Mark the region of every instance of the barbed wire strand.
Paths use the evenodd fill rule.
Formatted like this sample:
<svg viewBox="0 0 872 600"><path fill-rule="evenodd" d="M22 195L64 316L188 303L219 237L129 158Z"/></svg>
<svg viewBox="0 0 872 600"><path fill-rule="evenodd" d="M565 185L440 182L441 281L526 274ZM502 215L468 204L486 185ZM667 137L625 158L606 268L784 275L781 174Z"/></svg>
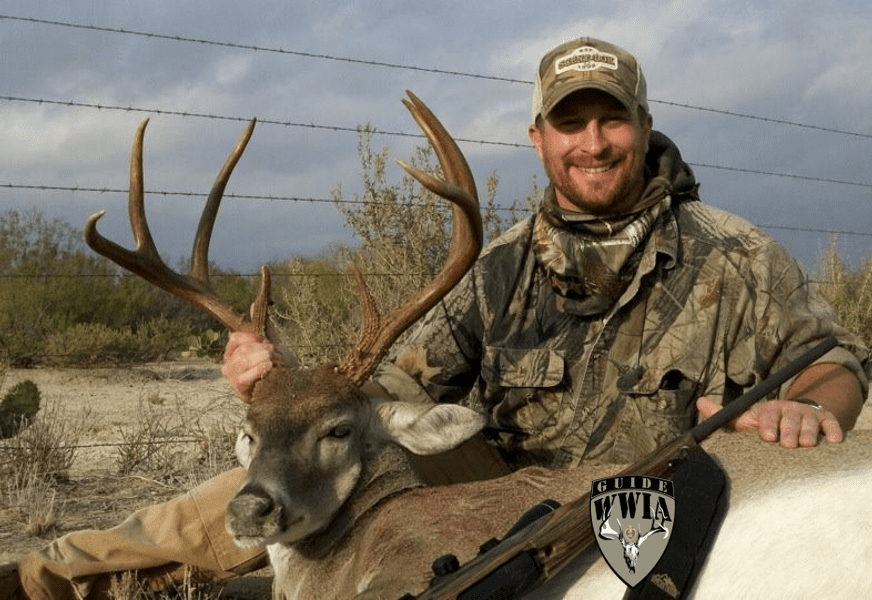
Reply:
<svg viewBox="0 0 872 600"><path fill-rule="evenodd" d="M38 99L13 96L0 96L0 100L5 101L40 103L92 109L169 115L182 117L229 121L248 122L250 118L183 111L126 106L107 105L69 101ZM872 183L856 182L786 173L766 171L706 163L687 162L688 166L767 176L771 176L831 184L847 185L872 189ZM330 125L325 125L266 119L258 119L258 123L288 127L299 127L335 131L359 133L364 128ZM532 145L513 142L506 142L464 138L457 137L455 142L530 149ZM426 139L424 134L372 129L373 135L420 139ZM101 188L91 188L90 191L103 192ZM60 186L44 186L45 190ZM172 192L151 192L169 194Z"/></svg>
<svg viewBox="0 0 872 600"><path fill-rule="evenodd" d="M0 14L0 20L9 20L36 24L142 37L168 41L216 46L249 51L280 54L304 58L348 63L382 68L404 70L450 76L515 84L534 85L532 80L446 69L341 56L234 42L207 39L105 26ZM694 105L666 100L649 99L649 102L685 109L720 114L726 116L857 137L872 139L872 134L863 133L807 124L792 121Z"/></svg>

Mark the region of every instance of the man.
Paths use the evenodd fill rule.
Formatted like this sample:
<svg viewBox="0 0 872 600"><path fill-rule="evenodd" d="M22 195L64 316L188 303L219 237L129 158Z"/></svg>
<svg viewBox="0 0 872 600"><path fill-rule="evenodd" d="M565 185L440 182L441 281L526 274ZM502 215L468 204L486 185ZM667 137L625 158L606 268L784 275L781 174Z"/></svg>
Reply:
<svg viewBox="0 0 872 600"><path fill-rule="evenodd" d="M758 428L762 439L789 447L815 445L821 433L828 442L839 442L856 419L867 392L868 352L856 337L840 327L787 252L745 221L700 203L695 178L668 137L653 131L642 71L631 53L599 40L584 37L555 48L541 60L529 134L551 181L537 214L514 227L486 250L470 274L425 318L416 332L376 374L370 392L438 402L463 402L490 415L486 436L512 469L531 464L566 467L588 460L631 462L688 429L700 415L706 417L828 335L836 335L841 344L778 391L778 399L760 403L736 421L736 429ZM88 540L74 533L21 562L22 578L33 598L64 598L62 579L75 579L86 594L105 572L183 562L208 570L239 573L258 560L256 553L235 549L223 529L223 510L242 477L234 470L173 503L143 510L108 536L93 532ZM257 380L278 360L276 349L254 336L234 333L225 354L224 374L237 394L247 398ZM108 568L87 552L101 540L115 562ZM152 531L160 523L170 536Z"/></svg>
<svg viewBox="0 0 872 600"><path fill-rule="evenodd" d="M515 227L485 251L473 271L425 321L422 328L375 377L393 392L406 397L424 390L434 401L462 401L491 413L491 427L504 454L519 452L517 460L556 465L592 458L629 462L690 427L698 409L704 418L827 335L837 333L842 345L781 390L782 400L758 404L735 424L738 429L757 428L762 438L789 447L815 445L821 432L829 442L838 442L855 421L866 393L866 351L854 337L842 330L786 252L749 223L700 203L694 176L669 138L652 130L644 77L634 57L616 46L586 37L557 47L543 58L538 75L529 134L551 181L538 214ZM270 365L269 347L258 347L259 339L237 334L229 344L223 372L243 397Z"/></svg>

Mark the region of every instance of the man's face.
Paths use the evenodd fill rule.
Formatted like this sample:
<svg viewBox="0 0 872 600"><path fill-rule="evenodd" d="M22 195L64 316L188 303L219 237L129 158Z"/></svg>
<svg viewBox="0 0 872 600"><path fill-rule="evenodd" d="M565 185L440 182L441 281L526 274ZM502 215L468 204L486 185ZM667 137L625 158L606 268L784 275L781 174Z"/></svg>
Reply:
<svg viewBox="0 0 872 600"><path fill-rule="evenodd" d="M558 205L567 210L580 211L601 216L617 215L631 212L644 190L644 164L652 122L648 115L642 123L638 114L629 110L613 96L598 90L581 90L568 96L560 102L538 126L530 125L529 135L555 188Z"/></svg>

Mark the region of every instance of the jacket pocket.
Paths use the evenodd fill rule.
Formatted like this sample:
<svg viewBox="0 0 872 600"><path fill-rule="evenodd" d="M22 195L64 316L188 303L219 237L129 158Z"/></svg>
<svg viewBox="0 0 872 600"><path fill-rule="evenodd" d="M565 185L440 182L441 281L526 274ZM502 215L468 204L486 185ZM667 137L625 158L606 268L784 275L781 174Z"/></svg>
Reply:
<svg viewBox="0 0 872 600"><path fill-rule="evenodd" d="M644 364L634 370L632 369L618 379L618 391L628 397L636 408L642 425L647 428L653 428L656 438L665 439L688 430L693 424L696 418L695 400L699 395L702 388L701 373L691 367L670 365L666 367Z"/></svg>
<svg viewBox="0 0 872 600"><path fill-rule="evenodd" d="M547 349L520 349L500 347L487 347L482 361L481 376L484 384L481 389L482 402L491 415L493 424L499 429L540 437L544 429L555 424L559 401L562 396L565 366L563 357L555 351Z"/></svg>
<svg viewBox="0 0 872 600"><path fill-rule="evenodd" d="M519 349L500 347L486 347L482 362L481 376L489 384L505 387L530 388L547 388L557 386L562 382L564 374L564 362L562 356L550 349Z"/></svg>

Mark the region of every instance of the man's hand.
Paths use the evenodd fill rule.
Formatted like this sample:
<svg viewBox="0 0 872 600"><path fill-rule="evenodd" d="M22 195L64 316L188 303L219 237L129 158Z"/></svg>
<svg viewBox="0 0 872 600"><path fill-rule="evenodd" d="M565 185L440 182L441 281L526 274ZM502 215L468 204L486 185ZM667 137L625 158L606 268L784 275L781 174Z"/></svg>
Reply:
<svg viewBox="0 0 872 600"><path fill-rule="evenodd" d="M757 403L731 423L731 427L737 431L758 430L761 439L767 442L779 442L784 448L809 447L817 445L820 432L829 443L840 443L843 438L843 431L836 417L829 411L789 400L774 400ZM697 400L697 407L703 418L708 418L723 407L707 398L703 397Z"/></svg>
<svg viewBox="0 0 872 600"><path fill-rule="evenodd" d="M246 402L250 401L255 383L265 375L275 364L279 364L282 359L274 346L260 337L250 333L236 332L231 334L228 344L225 350L222 372L233 390L239 398Z"/></svg>
<svg viewBox="0 0 872 600"><path fill-rule="evenodd" d="M862 407L864 398L860 382L850 370L837 363L816 363L803 371L796 379L786 394L789 398L809 398L823 405L822 409L787 399L759 402L731 423L736 431L758 430L761 439L768 442L780 441L783 447L788 448L816 446L821 432L829 443L842 442L844 431L852 429ZM703 418L707 418L720 410L722 406L704 397L697 400L697 407Z"/></svg>

